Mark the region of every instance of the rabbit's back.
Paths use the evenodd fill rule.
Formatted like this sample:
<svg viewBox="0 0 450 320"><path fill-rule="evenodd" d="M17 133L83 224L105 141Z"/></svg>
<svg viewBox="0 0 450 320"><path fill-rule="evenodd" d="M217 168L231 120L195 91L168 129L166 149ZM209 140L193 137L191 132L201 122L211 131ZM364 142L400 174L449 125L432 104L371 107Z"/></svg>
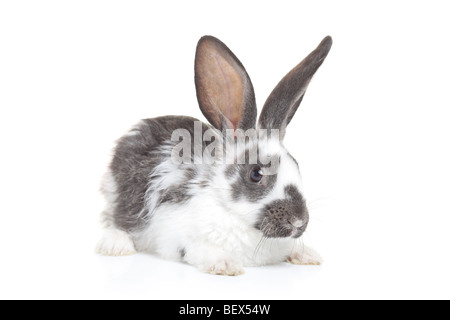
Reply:
<svg viewBox="0 0 450 320"><path fill-rule="evenodd" d="M194 118L182 116L165 116L142 120L121 138L117 142L109 169L103 180L102 190L109 204L105 210L104 219L107 225L111 225L121 230L130 232L142 229L149 220L146 202L149 187L154 179L160 178L152 174L156 167L170 158L170 154L163 148L174 144L171 140L173 132L178 129L187 130L192 137L194 135L195 123L200 121ZM209 128L206 124L202 124L202 132Z"/></svg>

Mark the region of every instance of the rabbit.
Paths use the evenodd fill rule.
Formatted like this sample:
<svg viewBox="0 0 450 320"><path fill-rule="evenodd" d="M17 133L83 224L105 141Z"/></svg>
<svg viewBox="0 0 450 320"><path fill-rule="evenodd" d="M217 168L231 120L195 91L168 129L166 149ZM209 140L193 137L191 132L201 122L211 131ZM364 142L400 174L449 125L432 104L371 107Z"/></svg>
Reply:
<svg viewBox="0 0 450 320"><path fill-rule="evenodd" d="M164 258L183 262L196 267L203 272L220 275L239 275L244 273L244 268L286 262L296 264L319 265L323 260L313 249L303 246L300 238L308 226L309 217L298 164L282 143L287 127L299 107L311 78L322 64L332 45L332 37L325 37L316 49L282 79L265 102L258 120L253 86L243 65L224 43L212 36L204 36L198 42L195 59L195 83L197 99L201 110L209 124L188 116L166 116L142 120L117 141L112 160L102 181L101 190L106 200L106 207L101 216L105 229L96 250L99 254L113 256L130 255L139 252L155 254ZM184 141L189 148L181 148L180 136L176 132L191 136L201 135ZM242 131L253 133L240 140ZM251 154L258 156L253 162L247 161ZM182 153L184 161L179 161Z"/></svg>

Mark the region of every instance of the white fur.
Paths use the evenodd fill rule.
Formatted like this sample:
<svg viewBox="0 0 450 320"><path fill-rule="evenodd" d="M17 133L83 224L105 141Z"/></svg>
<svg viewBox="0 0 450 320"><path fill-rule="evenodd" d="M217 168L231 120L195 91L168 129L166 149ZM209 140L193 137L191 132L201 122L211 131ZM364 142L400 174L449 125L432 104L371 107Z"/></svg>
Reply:
<svg viewBox="0 0 450 320"><path fill-rule="evenodd" d="M113 176L111 172L108 170L104 175L102 180L101 189L102 192L106 199L106 203L108 207L116 201L117 197L117 185Z"/></svg>
<svg viewBox="0 0 450 320"><path fill-rule="evenodd" d="M106 201L104 210L101 217L105 228L113 227L113 219L112 214L114 210L114 206L117 199L117 185L115 180L110 170L108 170L104 175L102 179L101 187L101 191L104 196Z"/></svg>
<svg viewBox="0 0 450 320"><path fill-rule="evenodd" d="M280 165L277 172L277 178L276 183L273 189L265 198L261 200L260 204L268 204L273 201L278 200L285 199L285 195L284 191L286 186L291 185L295 185L303 196L303 187L302 178L298 167L295 162L288 154L287 150L278 142L269 139L267 147L263 145L260 149L264 156L269 157L274 154L280 155Z"/></svg>
<svg viewBox="0 0 450 320"><path fill-rule="evenodd" d="M153 217L155 209L157 208L158 202L160 198L158 191L167 189L172 186L182 183L184 175L184 170L182 170L181 166L172 162L170 157L171 156L167 155L167 159L159 164L153 171L151 175L158 178L152 178L148 188L145 195L146 203L146 207L141 211L140 215L142 216L146 215L149 220ZM167 152L165 149L161 149L161 153Z"/></svg>
<svg viewBox="0 0 450 320"><path fill-rule="evenodd" d="M142 233L135 236L136 248L140 251L155 252L164 258L176 260L180 260L180 251L186 251L185 260L189 263L196 265L202 270L205 264L214 269L215 260L220 261L230 256L230 260L240 261L243 266L251 266L269 264L282 261L291 251L294 245L295 239L271 239L264 241L258 249L258 244L263 241L261 232L248 224L249 216L241 212L234 212L222 207L218 201L211 197L210 190L196 197L183 206L169 205L162 207L155 213L148 228Z"/></svg>
<svg viewBox="0 0 450 320"><path fill-rule="evenodd" d="M98 243L96 250L97 253L102 255L109 256L120 256L131 255L136 253L133 242L129 235L125 232L117 229L113 227L110 227L105 230L102 238Z"/></svg>
<svg viewBox="0 0 450 320"><path fill-rule="evenodd" d="M278 153L280 156L280 165L279 169L277 173L277 184L275 189L275 193L281 195L283 192L285 187L289 185L295 185L303 195L303 189L302 178L298 167L293 159L289 156L287 151L284 147L280 145L279 148Z"/></svg>

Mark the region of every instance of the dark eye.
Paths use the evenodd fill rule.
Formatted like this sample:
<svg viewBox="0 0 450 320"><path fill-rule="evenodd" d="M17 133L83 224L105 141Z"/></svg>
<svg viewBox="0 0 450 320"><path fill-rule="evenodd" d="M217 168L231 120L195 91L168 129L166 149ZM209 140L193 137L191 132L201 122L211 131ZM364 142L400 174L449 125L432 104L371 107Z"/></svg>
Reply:
<svg viewBox="0 0 450 320"><path fill-rule="evenodd" d="M262 171L261 167L257 166L255 166L250 173L250 178L253 182L258 183L262 180L263 175L263 171Z"/></svg>

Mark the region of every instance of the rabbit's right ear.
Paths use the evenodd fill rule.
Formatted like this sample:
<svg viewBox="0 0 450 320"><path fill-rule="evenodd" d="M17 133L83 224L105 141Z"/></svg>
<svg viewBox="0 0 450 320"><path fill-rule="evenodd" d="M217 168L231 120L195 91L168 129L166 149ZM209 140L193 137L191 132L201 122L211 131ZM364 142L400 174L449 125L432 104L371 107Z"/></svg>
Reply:
<svg viewBox="0 0 450 320"><path fill-rule="evenodd" d="M195 60L195 81L197 97L201 111L207 119L213 126L222 131L228 129L241 129L246 130L251 128L255 128L257 112L253 87L249 77L245 69L241 63L232 52L228 49L226 45L219 40L211 36L205 36L200 39L197 48Z"/></svg>

